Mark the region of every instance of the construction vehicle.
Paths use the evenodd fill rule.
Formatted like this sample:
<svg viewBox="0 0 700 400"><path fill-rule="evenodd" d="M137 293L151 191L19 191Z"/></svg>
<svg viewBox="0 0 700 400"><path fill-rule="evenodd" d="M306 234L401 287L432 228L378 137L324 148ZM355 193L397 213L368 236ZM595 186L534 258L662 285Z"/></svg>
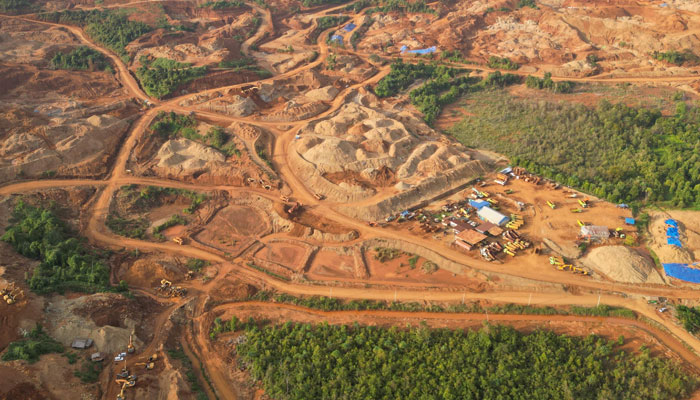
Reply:
<svg viewBox="0 0 700 400"><path fill-rule="evenodd" d="M195 272L192 270L188 270L186 274L185 275L185 280L190 280L194 278Z"/></svg>
<svg viewBox="0 0 700 400"><path fill-rule="evenodd" d="M552 201L548 200L547 199L546 203L551 209L555 209L556 207L556 206Z"/></svg>
<svg viewBox="0 0 700 400"><path fill-rule="evenodd" d="M301 209L302 205L301 203L297 201L287 210L288 214L292 214Z"/></svg>
<svg viewBox="0 0 700 400"><path fill-rule="evenodd" d="M573 208L569 210L573 213L581 213L583 210L580 208Z"/></svg>
<svg viewBox="0 0 700 400"><path fill-rule="evenodd" d="M146 370L151 370L155 367L155 363L153 362L141 362L133 364L136 365L142 365L144 366Z"/></svg>
<svg viewBox="0 0 700 400"><path fill-rule="evenodd" d="M318 200L322 200L326 197L325 196L319 193L314 193L314 197Z"/></svg>
<svg viewBox="0 0 700 400"><path fill-rule="evenodd" d="M132 337L133 335L130 334L129 339L129 341L127 345L127 353L131 354L135 352L135 346L134 348Z"/></svg>
<svg viewBox="0 0 700 400"><path fill-rule="evenodd" d="M582 208L588 208L589 206L589 199L587 198L583 199L579 199L578 202Z"/></svg>
<svg viewBox="0 0 700 400"><path fill-rule="evenodd" d="M515 256L515 254L506 248L505 249L504 247L503 252L511 256Z"/></svg>
<svg viewBox="0 0 700 400"><path fill-rule="evenodd" d="M117 400L126 400L125 390L127 387L131 387L135 386L137 380L117 379L115 382L118 384L122 384L122 387L119 394L117 396Z"/></svg>
<svg viewBox="0 0 700 400"><path fill-rule="evenodd" d="M289 202L290 200L288 196L282 195L281 197L280 195L280 199L285 202Z"/></svg>
<svg viewBox="0 0 700 400"><path fill-rule="evenodd" d="M583 275L587 275L589 274L588 271L582 268L578 267L572 267L571 271L574 273L579 273Z"/></svg>
<svg viewBox="0 0 700 400"><path fill-rule="evenodd" d="M573 266L574 265L568 264L564 264L562 265L558 265L556 266L557 270L565 271L568 270L572 270Z"/></svg>
<svg viewBox="0 0 700 400"><path fill-rule="evenodd" d="M549 258L550 264L555 265L563 265L565 264L565 260L560 256L550 256Z"/></svg>
<svg viewBox="0 0 700 400"><path fill-rule="evenodd" d="M581 227L585 226L586 224L580 220L577 220L577 224Z"/></svg>
<svg viewBox="0 0 700 400"><path fill-rule="evenodd" d="M175 237L171 240L175 243L179 245L183 245L184 242L182 238L180 237Z"/></svg>

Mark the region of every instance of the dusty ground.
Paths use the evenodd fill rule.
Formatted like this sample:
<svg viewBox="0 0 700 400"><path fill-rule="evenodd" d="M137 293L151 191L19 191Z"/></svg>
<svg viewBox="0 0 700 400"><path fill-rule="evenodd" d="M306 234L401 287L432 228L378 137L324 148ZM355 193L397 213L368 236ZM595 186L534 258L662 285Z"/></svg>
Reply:
<svg viewBox="0 0 700 400"><path fill-rule="evenodd" d="M127 357L128 369L140 376L136 388L127 389L128 398L266 398L236 366L230 334L212 342L208 334L214 316L253 316L278 322L292 321L402 325L426 320L434 327L480 327L483 316L350 313L326 314L279 305L242 304L261 290L346 298L455 303L466 299L510 303L557 305L602 303L628 307L673 333L660 335L651 325L637 321L502 316L503 321L525 331L543 327L571 335L590 331L611 337L625 334L630 352L647 343L656 355L694 362L695 356L675 338L700 351L700 343L681 328L672 313L659 314L647 298L665 296L673 303L696 304L700 297L692 286L667 285L642 247L622 247L621 238L591 244L581 253L578 222L607 226L635 237L636 229L621 223L631 212L597 199L581 214L570 213L579 203L562 190L512 179L506 187L491 183L483 188L506 214L517 213L526 221L518 231L534 245L513 257L501 254L494 263L453 247L453 232L432 221L438 232L425 233L415 221L384 223L385 217L420 207L434 217L445 203L466 199L476 176L492 181L491 171L506 163L502 156L462 147L439 133L463 115L459 102L445 109L434 130L427 126L405 97L380 101L371 89L390 69L375 57L400 57L400 47L456 50L481 75L492 71L484 65L490 56L508 57L521 65L517 75L552 73L555 77L582 80L572 95L554 95L516 85L509 89L515 97L595 105L603 98L672 111L680 90L685 101L697 99L697 64L675 66L652 59L652 51L697 49L700 11L694 1L672 0L665 7L622 0L571 1L541 0L538 9L516 8L516 0L432 3L435 13L375 13L370 17L345 11L345 5L307 9L297 0L273 0L266 9L254 3L219 11L179 1L137 2L106 0L102 6L128 9L129 18L155 25L185 25L190 32L158 28L127 45L129 63L112 57L114 73L49 69L52 54L85 44L107 51L84 39L77 29L0 16L0 197L0 229L7 225L11 203L22 193L31 202L56 203L68 223L97 246L111 250L112 283L125 280L134 296L112 294L36 296L26 288L25 275L36 263L18 256L0 241L0 284L16 282L27 297L11 307L0 302L0 350L40 320L64 344L76 336L93 337L96 349L109 352L98 384L81 385L64 356L48 355L35 364L0 363L0 374L10 384L0 385L0 398L114 398L119 391L114 377L124 364L110 362L134 334L136 353ZM697 261L700 242L697 212L652 213L649 247L664 261ZM164 58L209 68L206 76L177 89L172 98L140 109L146 97L132 76L143 58ZM194 136L163 139L149 130L161 111L195 116L199 136L218 126L227 134L226 151ZM127 185L137 189L153 185L208 194L193 215L183 213L191 199L174 193L144 208L134 208L123 195ZM143 240L118 236L104 225L108 215L146 220ZM358 26L356 48L349 44L351 34L335 26L310 39L320 16L342 14ZM672 251L662 241L661 223L669 214L680 221L684 251ZM250 71L220 68L219 63L248 57L274 75L267 80ZM547 258L559 253L593 275L581 276L552 268ZM166 297L154 289L164 278L188 290L184 297ZM69 3L59 0L45 3L46 10L96 7L92 0ZM164 230L162 241L152 231L177 213L189 221ZM382 262L374 257L381 246L400 249L396 258ZM329 34L343 34L345 48L325 42ZM159 356L154 370L146 371L142 363L153 354ZM191 277L186 273L193 258L205 262ZM195 378L202 389L198 393L188 381ZM593 53L597 63L585 61ZM170 239L184 238L181 246Z"/></svg>

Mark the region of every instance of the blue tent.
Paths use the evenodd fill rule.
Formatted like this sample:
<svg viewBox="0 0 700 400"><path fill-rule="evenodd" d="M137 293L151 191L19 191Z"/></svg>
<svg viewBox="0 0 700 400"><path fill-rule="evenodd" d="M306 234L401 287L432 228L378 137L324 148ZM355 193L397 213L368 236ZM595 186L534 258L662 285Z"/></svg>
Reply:
<svg viewBox="0 0 700 400"><path fill-rule="evenodd" d="M672 237L677 238L679 237L678 228L674 227L668 227L666 233L668 237Z"/></svg>
<svg viewBox="0 0 700 400"><path fill-rule="evenodd" d="M356 28L356 25L354 23L350 23L343 28L346 32L350 32Z"/></svg>
<svg viewBox="0 0 700 400"><path fill-rule="evenodd" d="M335 34L331 37L330 41L339 43L341 46L343 43L343 37L339 35Z"/></svg>
<svg viewBox="0 0 700 400"><path fill-rule="evenodd" d="M633 218L625 218L625 223L629 225L635 225L635 219Z"/></svg>
<svg viewBox="0 0 700 400"><path fill-rule="evenodd" d="M469 205L477 209L477 210L482 208L483 207L490 206L490 204L488 201L480 200L469 200Z"/></svg>
<svg viewBox="0 0 700 400"><path fill-rule="evenodd" d="M679 239L677 238L672 237L668 237L667 240L667 244L669 245L673 245L678 247L682 247L682 245Z"/></svg>
<svg viewBox="0 0 700 400"><path fill-rule="evenodd" d="M677 222L675 220L671 219L667 219L665 222L666 224L677 228L678 226Z"/></svg>

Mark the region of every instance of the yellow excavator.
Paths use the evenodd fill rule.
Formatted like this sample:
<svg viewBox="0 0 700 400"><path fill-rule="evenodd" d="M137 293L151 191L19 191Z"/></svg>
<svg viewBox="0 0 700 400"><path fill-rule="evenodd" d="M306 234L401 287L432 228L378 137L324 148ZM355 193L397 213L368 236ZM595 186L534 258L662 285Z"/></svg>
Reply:
<svg viewBox="0 0 700 400"><path fill-rule="evenodd" d="M127 387L131 387L135 386L136 382L135 380L117 379L116 382L118 384L122 384L122 387L117 397L117 400L126 400L125 390Z"/></svg>
<svg viewBox="0 0 700 400"><path fill-rule="evenodd" d="M132 337L134 335L130 335L129 340L129 342L127 346L127 353L129 353L131 354L135 352L135 346L134 348Z"/></svg>

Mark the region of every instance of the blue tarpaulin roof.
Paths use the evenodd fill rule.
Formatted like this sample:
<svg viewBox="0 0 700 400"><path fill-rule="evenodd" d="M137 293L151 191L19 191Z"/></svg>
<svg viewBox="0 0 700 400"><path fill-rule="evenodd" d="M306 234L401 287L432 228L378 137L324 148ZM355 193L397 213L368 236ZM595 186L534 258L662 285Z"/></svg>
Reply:
<svg viewBox="0 0 700 400"><path fill-rule="evenodd" d="M625 223L629 225L634 225L635 223L635 219L633 218L625 218Z"/></svg>
<svg viewBox="0 0 700 400"><path fill-rule="evenodd" d="M401 52L403 53L420 54L427 54L436 52L437 50L436 46L433 46L425 49L409 50L408 50L406 46L402 46L401 48Z"/></svg>
<svg viewBox="0 0 700 400"><path fill-rule="evenodd" d="M678 238L679 237L678 228L674 227L668 227L666 231L667 236L670 237Z"/></svg>
<svg viewBox="0 0 700 400"><path fill-rule="evenodd" d="M668 237L667 240L667 244L669 245L673 245L678 247L682 247L682 245L679 239L674 237Z"/></svg>
<svg viewBox="0 0 700 400"><path fill-rule="evenodd" d="M354 23L350 23L343 28L346 32L350 32L356 28L356 25Z"/></svg>
<svg viewBox="0 0 700 400"><path fill-rule="evenodd" d="M477 209L481 209L483 207L488 206L491 204L487 201L481 200L469 200L469 205Z"/></svg>
<svg viewBox="0 0 700 400"><path fill-rule="evenodd" d="M700 283L700 269L691 268L689 264L671 263L664 263L663 266L666 275L679 279L690 282L696 283Z"/></svg>
<svg viewBox="0 0 700 400"><path fill-rule="evenodd" d="M332 41L339 42L337 43L343 44L343 37L339 35L335 34L336 35L332 35L331 40Z"/></svg>
<svg viewBox="0 0 700 400"><path fill-rule="evenodd" d="M678 226L677 222L675 220L671 219L667 219L665 222L666 224L677 228Z"/></svg>

